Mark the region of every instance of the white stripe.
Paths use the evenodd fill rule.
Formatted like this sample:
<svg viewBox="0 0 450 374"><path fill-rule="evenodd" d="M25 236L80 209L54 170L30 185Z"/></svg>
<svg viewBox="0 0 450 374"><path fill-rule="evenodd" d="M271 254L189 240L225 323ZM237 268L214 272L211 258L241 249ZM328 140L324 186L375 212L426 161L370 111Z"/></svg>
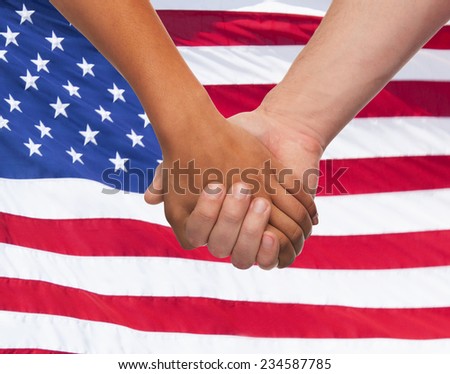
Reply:
<svg viewBox="0 0 450 374"><path fill-rule="evenodd" d="M156 10L195 10L238 11L261 12L310 15L315 16L323 16L331 4L330 0L262 0L258 1L252 0L195 0L191 1L179 0L151 0L152 3Z"/></svg>
<svg viewBox="0 0 450 374"><path fill-rule="evenodd" d="M444 230L450 229L450 217L448 213L450 205L450 189L438 189L400 192L333 196L321 196L316 199L322 222L314 230L314 235L353 235L395 233L421 231ZM0 211L7 213L36 218L59 219L98 218L127 218L168 225L164 217L162 206L149 206L144 203L141 195L120 192L115 195L105 195L101 193L101 184L92 181L77 179L54 179L22 180L0 179L0 192L2 196L9 196L0 200Z"/></svg>
<svg viewBox="0 0 450 374"><path fill-rule="evenodd" d="M343 159L389 157L420 156L443 155L450 155L450 118L446 117L435 118L431 117L390 117L388 118L358 118L351 121L331 143L323 155L323 159Z"/></svg>
<svg viewBox="0 0 450 374"><path fill-rule="evenodd" d="M363 235L428 231L439 230L448 230L450 226L450 189L437 189L433 190L407 191L401 192L332 196L324 196L316 198L317 207L320 217L320 224L313 229L314 235L342 236L349 235ZM383 178L381 169L379 178Z"/></svg>
<svg viewBox="0 0 450 374"><path fill-rule="evenodd" d="M241 0L192 0L188 1L184 0L152 0L153 7L159 10L195 10L218 11L243 11L250 12L271 13L294 14L323 17L331 4L331 0ZM450 21L445 24L450 26Z"/></svg>
<svg viewBox="0 0 450 374"><path fill-rule="evenodd" d="M450 306L450 289L444 285L450 284L450 266L403 269L375 270L339 270L287 269L268 272L255 267L245 271L236 270L231 264L189 260L176 258L144 257L106 257L70 256L5 244L0 244L0 277L37 280L85 290L103 295L122 295L168 297L202 297L227 300L278 303L294 303L318 305L332 305L375 308L411 308L446 307Z"/></svg>
<svg viewBox="0 0 450 374"><path fill-rule="evenodd" d="M164 214L163 204L150 206L145 203L143 195L135 193L128 193L111 189L101 183L89 180L70 178L46 179L24 179L20 180L0 178L0 211L35 218L60 219L95 218L115 218L134 219L169 226Z"/></svg>
<svg viewBox="0 0 450 374"><path fill-rule="evenodd" d="M178 47L179 51L202 84L207 85L253 84L272 84L280 82L303 46L215 46L213 47ZM450 50L441 50L421 49L403 68L393 79L397 81L450 81Z"/></svg>
<svg viewBox="0 0 450 374"><path fill-rule="evenodd" d="M87 321L66 317L49 315L8 312L0 312L0 348L35 348L77 353L168 353L199 354L214 353L218 354L245 353L275 354L286 353L294 354L325 353L448 353L450 349L450 339L424 340L380 339L307 339L277 338L257 338L233 336L177 333L143 332L116 325L101 322Z"/></svg>

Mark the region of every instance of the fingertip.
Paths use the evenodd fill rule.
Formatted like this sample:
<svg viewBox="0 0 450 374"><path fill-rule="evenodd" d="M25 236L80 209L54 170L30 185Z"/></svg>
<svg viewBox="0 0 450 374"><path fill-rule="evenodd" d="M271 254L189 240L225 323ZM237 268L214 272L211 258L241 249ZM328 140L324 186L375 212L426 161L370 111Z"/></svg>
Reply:
<svg viewBox="0 0 450 374"><path fill-rule="evenodd" d="M223 184L217 183L210 183L203 189L203 193L200 195L199 199L203 199L206 198L210 200L223 200L225 196L224 192L225 188Z"/></svg>
<svg viewBox="0 0 450 374"><path fill-rule="evenodd" d="M160 203L164 200L163 195L163 188L162 171L161 173L162 168L162 164L159 164L155 170L154 177L152 182L145 192L144 197L145 202L151 205L155 205Z"/></svg>
<svg viewBox="0 0 450 374"><path fill-rule="evenodd" d="M270 215L271 209L271 203L265 198L261 197L257 197L252 201L251 206L252 211L258 214L261 214Z"/></svg>
<svg viewBox="0 0 450 374"><path fill-rule="evenodd" d="M278 265L279 241L276 235L269 231L265 231L262 238L260 248L257 257L257 263L260 268L264 270L268 270L272 269Z"/></svg>
<svg viewBox="0 0 450 374"><path fill-rule="evenodd" d="M317 212L314 217L313 216L312 221L313 225L318 225L319 221L319 217Z"/></svg>
<svg viewBox="0 0 450 374"><path fill-rule="evenodd" d="M163 196L161 192L152 192L154 191L152 187L152 185L150 185L144 195L144 199L146 203L152 205L156 205L162 202L163 202Z"/></svg>

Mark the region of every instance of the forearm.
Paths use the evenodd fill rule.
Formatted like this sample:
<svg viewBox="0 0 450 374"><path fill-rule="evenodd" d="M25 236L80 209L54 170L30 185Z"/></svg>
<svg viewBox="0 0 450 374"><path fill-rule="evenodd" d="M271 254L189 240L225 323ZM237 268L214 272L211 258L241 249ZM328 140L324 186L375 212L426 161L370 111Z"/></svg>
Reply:
<svg viewBox="0 0 450 374"><path fill-rule="evenodd" d="M201 127L209 113L216 115L215 109L206 92L185 63L148 0L51 0L55 7L96 46L99 51L115 66L128 81L139 98L154 128L163 149L172 145L173 140L187 133L195 133L193 126Z"/></svg>
<svg viewBox="0 0 450 374"><path fill-rule="evenodd" d="M450 0L424 0L420 1L404 0L379 0L375 1L335 0L318 29L308 44L299 55L283 80L267 96L262 105L265 110L279 116L300 127L302 132L316 139L324 149L337 134L386 84L393 76L450 17Z"/></svg>

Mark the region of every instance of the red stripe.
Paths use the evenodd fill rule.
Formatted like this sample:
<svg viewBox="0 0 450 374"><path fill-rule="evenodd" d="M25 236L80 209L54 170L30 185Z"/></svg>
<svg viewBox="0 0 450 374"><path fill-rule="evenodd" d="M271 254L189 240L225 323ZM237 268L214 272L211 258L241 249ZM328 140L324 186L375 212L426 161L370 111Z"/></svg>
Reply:
<svg viewBox="0 0 450 374"><path fill-rule="evenodd" d="M82 256L146 256L167 257L219 262L229 261L213 258L205 247L187 252L179 246L170 228L144 222L122 219L43 220L12 215L1 213L0 218L0 242L63 254ZM395 234L338 236L313 236L307 240L304 250L292 266L298 268L327 269L380 269L407 268L450 265L450 246L443 244L450 242L450 230Z"/></svg>
<svg viewBox="0 0 450 374"><path fill-rule="evenodd" d="M51 350L40 349L28 348L9 348L7 349L0 349L0 354L67 354L68 352L57 351Z"/></svg>
<svg viewBox="0 0 450 374"><path fill-rule="evenodd" d="M233 301L204 298L182 297L153 297L107 296L39 281L0 278L0 292L3 296L0 302L0 309L28 313L38 313L71 317L85 320L106 322L144 331L232 335L285 338L377 338L426 339L450 338L450 308L389 309L360 308L333 306Z"/></svg>
<svg viewBox="0 0 450 374"><path fill-rule="evenodd" d="M450 164L450 156L418 156L416 157L398 157L328 160L320 162L320 168L321 176L319 180L318 196L377 193L403 191L423 190L445 188L450 188L450 175L447 171ZM383 177L379 176L382 169Z"/></svg>
<svg viewBox="0 0 450 374"><path fill-rule="evenodd" d="M307 43L321 22L322 18L313 16L272 13L240 12L212 11L205 11L159 10L159 15L176 45L181 46L218 46L241 45L303 45ZM450 49L450 27L446 26L427 44L425 48L442 49Z"/></svg>
<svg viewBox="0 0 450 374"><path fill-rule="evenodd" d="M361 118L374 117L415 116L450 116L450 82L408 81L392 81L356 116ZM264 97L274 86L270 84L264 85L211 85L205 87L218 109L225 117L229 117L235 114L246 111L250 111L258 107Z"/></svg>

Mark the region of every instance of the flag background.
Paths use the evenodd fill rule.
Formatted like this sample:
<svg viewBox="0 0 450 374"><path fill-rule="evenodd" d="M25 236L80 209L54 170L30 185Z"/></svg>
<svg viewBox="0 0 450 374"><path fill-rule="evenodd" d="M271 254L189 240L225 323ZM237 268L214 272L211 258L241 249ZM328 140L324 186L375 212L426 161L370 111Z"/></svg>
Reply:
<svg viewBox="0 0 450 374"><path fill-rule="evenodd" d="M450 26L446 25L328 147L320 168L349 168L341 180L349 194L333 190L316 198L322 220L292 268L265 272L255 267L245 272L234 269L227 260L214 259L205 248L186 252L178 246L160 207L146 206L141 197L162 154L150 125L130 87L99 53L45 1L7 1L0 3L0 287L0 352L148 353L189 352L259 353L318 352L449 352L450 341ZM256 107L265 94L281 79L295 56L313 34L330 1L162 0L153 2L177 46L222 113L227 116ZM112 193L112 187L120 187L122 192Z"/></svg>

